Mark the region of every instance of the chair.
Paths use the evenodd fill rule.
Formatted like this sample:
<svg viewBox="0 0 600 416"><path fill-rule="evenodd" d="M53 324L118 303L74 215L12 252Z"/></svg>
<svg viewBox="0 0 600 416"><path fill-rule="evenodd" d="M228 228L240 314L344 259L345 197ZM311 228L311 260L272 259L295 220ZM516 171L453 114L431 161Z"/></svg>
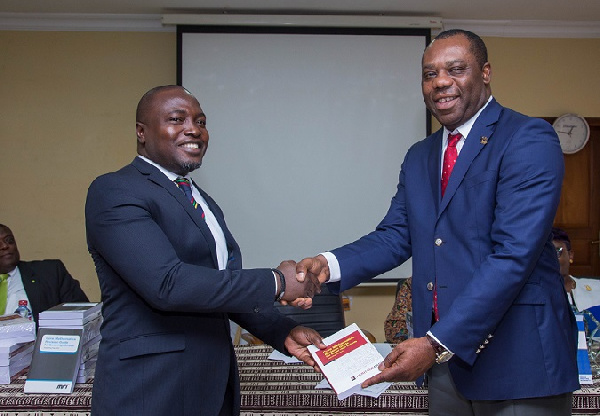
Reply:
<svg viewBox="0 0 600 416"><path fill-rule="evenodd" d="M341 295L332 293L328 290L327 285L322 285L320 293L315 295L313 299L312 307L306 310L288 305L282 305L278 302L275 302L275 309L284 315L292 319L302 326L308 327L317 331L325 338L346 327ZM251 334L245 333L240 336L251 345L261 345L263 342ZM375 337L366 330L360 329L371 342L376 342Z"/></svg>

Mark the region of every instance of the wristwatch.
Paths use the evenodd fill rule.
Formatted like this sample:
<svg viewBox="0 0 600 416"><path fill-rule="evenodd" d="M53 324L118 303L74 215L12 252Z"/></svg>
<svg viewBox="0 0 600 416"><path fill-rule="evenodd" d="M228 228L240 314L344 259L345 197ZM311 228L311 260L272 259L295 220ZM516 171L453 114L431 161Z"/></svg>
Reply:
<svg viewBox="0 0 600 416"><path fill-rule="evenodd" d="M433 348L436 355L436 364L440 364L444 363L448 361L452 358L454 354L448 350L438 342L435 338L428 334L425 335Z"/></svg>

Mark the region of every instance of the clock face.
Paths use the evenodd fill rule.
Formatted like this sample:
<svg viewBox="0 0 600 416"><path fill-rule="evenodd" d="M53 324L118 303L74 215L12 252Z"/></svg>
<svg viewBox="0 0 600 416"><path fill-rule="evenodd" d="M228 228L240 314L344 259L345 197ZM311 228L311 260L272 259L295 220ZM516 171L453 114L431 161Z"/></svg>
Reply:
<svg viewBox="0 0 600 416"><path fill-rule="evenodd" d="M563 153L568 154L574 153L582 149L589 139L589 125L583 117L573 114L566 114L556 119L553 126L559 138Z"/></svg>

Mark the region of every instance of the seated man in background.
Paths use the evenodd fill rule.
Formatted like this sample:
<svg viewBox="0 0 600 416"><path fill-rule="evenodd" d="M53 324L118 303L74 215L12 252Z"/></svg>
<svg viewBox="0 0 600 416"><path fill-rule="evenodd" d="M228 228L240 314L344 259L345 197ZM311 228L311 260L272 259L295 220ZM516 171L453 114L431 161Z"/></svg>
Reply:
<svg viewBox="0 0 600 416"><path fill-rule="evenodd" d="M581 312L588 311L594 316L594 320L586 313L584 313L589 330L590 331L596 327L595 319L598 319L600 310L600 278L576 278L570 274L570 266L574 260L574 254L568 234L562 228L552 227L553 242L556 251L560 267L560 273L564 280L564 284L568 297L570 303L575 312Z"/></svg>
<svg viewBox="0 0 600 416"><path fill-rule="evenodd" d="M408 277L399 284L394 304L384 323L384 330L386 342L396 344L406 340L409 338L409 334L406 321L406 313L412 311L411 282L412 278Z"/></svg>
<svg viewBox="0 0 600 416"><path fill-rule="evenodd" d="M19 301L27 301L27 306L32 314L33 319L37 324L39 313L64 302L88 302L88 298L81 288L79 282L70 275L61 260L42 260L26 262L21 261L15 238L10 228L0 223L0 315L14 313L19 305Z"/></svg>

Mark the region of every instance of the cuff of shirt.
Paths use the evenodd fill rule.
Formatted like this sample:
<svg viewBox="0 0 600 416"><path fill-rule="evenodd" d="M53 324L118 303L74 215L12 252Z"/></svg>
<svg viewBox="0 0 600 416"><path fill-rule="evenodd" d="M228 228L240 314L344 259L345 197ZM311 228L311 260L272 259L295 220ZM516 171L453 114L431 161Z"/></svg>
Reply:
<svg viewBox="0 0 600 416"><path fill-rule="evenodd" d="M274 278L275 288L275 296L276 298L279 294L278 291L279 279L278 275L273 271L272 272Z"/></svg>
<svg viewBox="0 0 600 416"><path fill-rule="evenodd" d="M339 263L337 259L333 253L328 252L319 253L327 259L330 275L328 282L339 282L341 279L341 273Z"/></svg>
<svg viewBox="0 0 600 416"><path fill-rule="evenodd" d="M440 345L445 349L453 356L455 354L451 351L450 351L448 347L444 344L436 337L430 332L432 331L427 331L426 335L430 336L432 338Z"/></svg>

